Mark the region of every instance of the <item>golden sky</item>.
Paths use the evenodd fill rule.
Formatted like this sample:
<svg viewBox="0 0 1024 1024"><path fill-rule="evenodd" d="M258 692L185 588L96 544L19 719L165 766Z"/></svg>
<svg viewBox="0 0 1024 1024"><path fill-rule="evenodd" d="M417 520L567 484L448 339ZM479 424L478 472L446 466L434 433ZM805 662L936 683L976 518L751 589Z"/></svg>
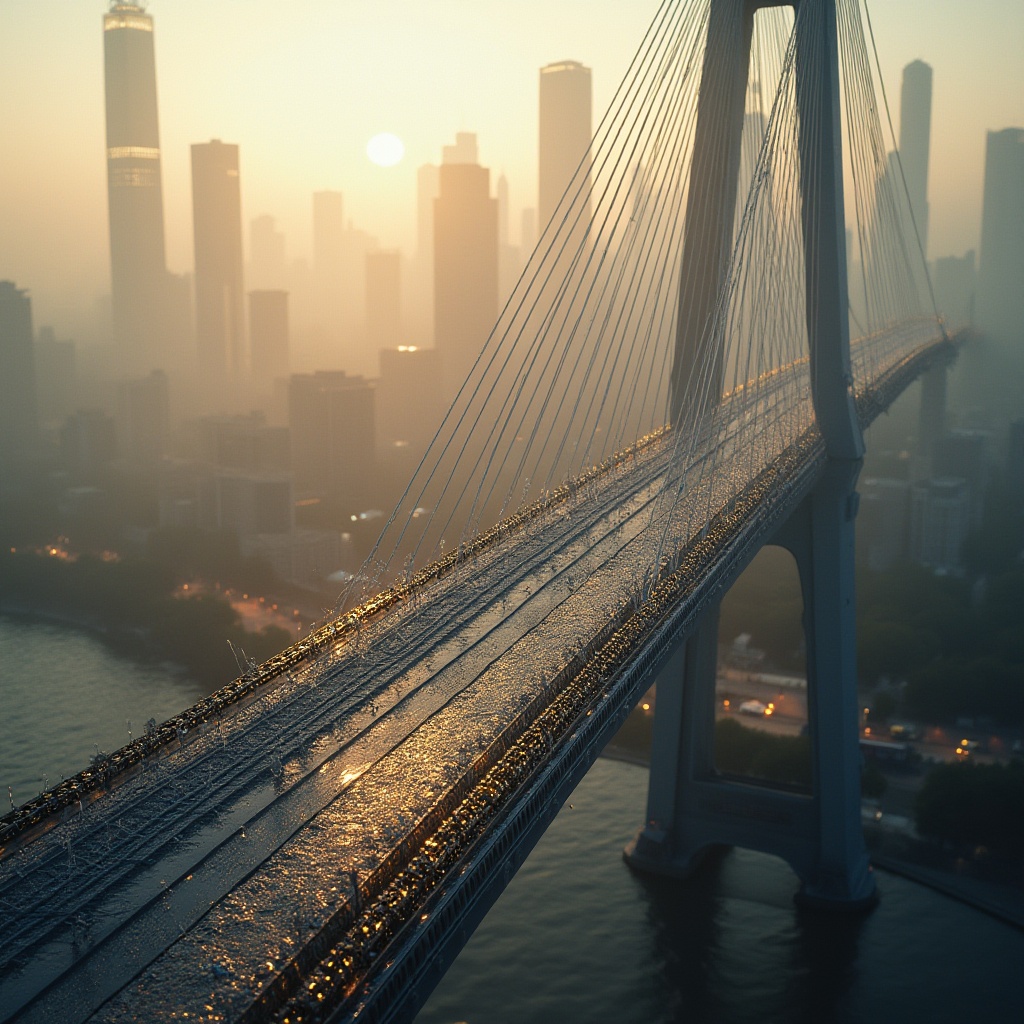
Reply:
<svg viewBox="0 0 1024 1024"><path fill-rule="evenodd" d="M605 108L656 7L656 0L151 0L148 11L154 16L169 269L188 272L192 262L189 144L215 138L240 144L243 222L269 212L286 234L289 258L309 258L311 192L330 188L345 193L346 216L388 245L413 251L415 218L415 168L440 158L440 148L461 129L478 133L481 163L508 176L515 241L520 207L536 205L537 70L553 60L577 59L593 68L595 120ZM109 290L104 126L102 0L0 0L0 276L32 290L37 323L53 323L64 336L75 336L75 313ZM898 117L900 68L920 58L934 67L930 257L959 253L978 244L985 130L1024 124L1024 4L1021 0L871 0L871 11L891 104ZM366 141L385 130L404 140L406 157L394 168L378 168L365 158Z"/></svg>

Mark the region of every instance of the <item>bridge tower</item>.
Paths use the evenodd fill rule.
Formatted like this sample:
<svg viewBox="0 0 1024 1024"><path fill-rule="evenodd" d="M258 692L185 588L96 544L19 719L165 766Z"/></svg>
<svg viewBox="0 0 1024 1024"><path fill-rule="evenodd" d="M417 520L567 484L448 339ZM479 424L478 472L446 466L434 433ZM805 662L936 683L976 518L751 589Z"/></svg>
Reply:
<svg viewBox="0 0 1024 1024"><path fill-rule="evenodd" d="M837 30L835 0L789 0L796 9L796 72L809 355L814 409L828 456L826 470L770 541L788 549L796 561L804 602L812 788L809 797L716 776L713 749L718 606L709 611L659 674L646 825L625 852L629 864L644 872L684 875L715 845L737 845L778 855L789 862L801 880L800 901L813 905L853 909L871 906L876 898L860 820L860 763L855 655L854 554L855 487L864 451L850 368ZM680 310L670 391L674 427L685 430L707 410L694 407L689 394L722 394L722 364L710 356L718 297L724 285L733 233L743 115L754 13L759 8L783 4L766 0L712 0L699 99L680 287ZM711 373L710 388L697 375Z"/></svg>

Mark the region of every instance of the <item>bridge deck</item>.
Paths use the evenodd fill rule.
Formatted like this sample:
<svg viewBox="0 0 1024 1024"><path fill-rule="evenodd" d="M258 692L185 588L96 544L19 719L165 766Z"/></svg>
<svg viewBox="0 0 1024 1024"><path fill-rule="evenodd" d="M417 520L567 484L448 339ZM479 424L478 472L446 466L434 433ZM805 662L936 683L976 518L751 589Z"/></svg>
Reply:
<svg viewBox="0 0 1024 1024"><path fill-rule="evenodd" d="M521 712L542 706L564 666L608 631L643 587L642 566L650 564L651 524L668 474L679 477L667 439L459 570L410 604L381 617L317 662L304 665L248 705L149 765L95 803L72 809L60 826L0 859L0 1015L27 1020L156 1020L201 1011L201 1019L238 1019L267 993L266 1012L295 985L288 965L381 890L460 800L484 753L521 725ZM754 405L738 395L721 410L717 466L731 471L691 475L687 498L673 507L674 530L696 532L743 490L774 453L752 450L743 428L753 417L784 420L783 437L798 437L810 420L810 409L776 409L783 382L760 389Z"/></svg>

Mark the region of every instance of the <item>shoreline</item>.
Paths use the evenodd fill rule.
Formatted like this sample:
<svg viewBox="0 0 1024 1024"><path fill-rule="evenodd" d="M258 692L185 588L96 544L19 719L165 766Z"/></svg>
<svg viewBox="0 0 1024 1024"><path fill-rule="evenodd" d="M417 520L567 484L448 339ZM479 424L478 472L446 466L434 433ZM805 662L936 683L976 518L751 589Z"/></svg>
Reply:
<svg viewBox="0 0 1024 1024"><path fill-rule="evenodd" d="M868 849L870 863L875 868L907 879L967 905L1008 925L1024 931L1024 892L1021 888L957 874L952 871L932 867L888 853ZM649 769L649 756L631 749L612 744L604 748L598 757ZM894 830L886 829L884 818L872 827L883 833L897 834Z"/></svg>
<svg viewBox="0 0 1024 1024"><path fill-rule="evenodd" d="M116 636L109 627L97 619L52 609L45 609L20 603L2 602L0 606L0 618L8 618L25 622L34 622L70 628L93 637L119 658L140 665L156 665L168 673L204 685L192 675L184 664L173 659L159 657L155 652L128 650L116 641Z"/></svg>

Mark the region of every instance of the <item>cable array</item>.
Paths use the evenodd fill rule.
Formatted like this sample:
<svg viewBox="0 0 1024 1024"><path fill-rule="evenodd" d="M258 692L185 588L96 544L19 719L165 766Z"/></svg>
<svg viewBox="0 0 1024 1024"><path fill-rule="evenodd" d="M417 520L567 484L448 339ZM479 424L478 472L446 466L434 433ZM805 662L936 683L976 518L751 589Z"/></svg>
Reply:
<svg viewBox="0 0 1024 1024"><path fill-rule="evenodd" d="M817 285L817 267L806 265L805 250L819 211L804 199L819 151L806 142L821 130L828 55L807 41L820 37L827 4L808 0L793 8L766 7L750 17L742 3L664 0L540 241L436 435L357 579L371 588L411 578L424 564L468 545L482 532L671 422L659 501L652 504L648 568L657 565L666 546L678 546L813 423L807 296ZM851 318L859 327L852 363L858 388L877 376L909 343L903 324L921 314L907 229L912 222L904 184L887 159L859 0L837 0L848 187L854 223ZM935 334L935 321L917 319L925 333ZM701 88L702 82L733 83L729 88ZM349 591L338 604L359 599Z"/></svg>

